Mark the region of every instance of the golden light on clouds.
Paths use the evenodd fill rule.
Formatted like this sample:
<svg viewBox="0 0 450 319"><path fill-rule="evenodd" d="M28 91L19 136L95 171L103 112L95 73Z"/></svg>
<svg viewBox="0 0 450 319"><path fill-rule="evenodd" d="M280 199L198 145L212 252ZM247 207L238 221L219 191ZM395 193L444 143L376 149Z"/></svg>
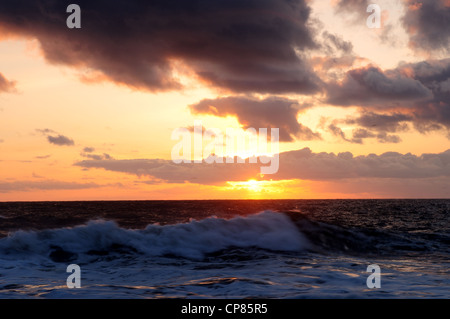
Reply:
<svg viewBox="0 0 450 319"><path fill-rule="evenodd" d="M440 196L445 188L448 168L444 160L433 171L444 172L426 178L437 178L426 187L423 178L406 183L400 170L387 174L385 169L396 165L394 153L415 155L410 167L405 163L404 171L413 172L428 154L444 159L450 146L449 101L448 89L450 60L442 53L448 46L450 35L426 15L444 15L448 0L435 1L435 6L427 2L377 0L383 11L383 26L377 30L367 28L365 1L295 1L290 3L271 1L249 3L260 16L244 13L223 19L220 12L234 12L235 2L218 2L189 16L179 24L179 17L157 5L150 10L136 12L135 23L146 22L120 32L110 32L105 26L110 25L110 17L122 12L97 12L87 4L83 20L87 22L81 30L57 29L51 20L47 25L30 13L40 10L30 2L30 10L23 12L12 3L1 2L0 18L0 200L146 199L304 198L385 197L424 193L428 196ZM261 176L248 165L231 177L232 163L210 174L208 166L171 167L171 152L177 141L171 139L172 131L182 128L192 133L191 152L195 159L206 159L208 154L240 158L250 162L251 157L280 153L279 176ZM372 155L386 163L386 168L369 164L346 179L333 180L348 158ZM280 129L280 147L273 152L270 145L252 143L256 135L245 129ZM316 171L304 165L295 166L305 160L305 151L291 156L286 155L306 148L314 154L335 154ZM199 136L192 129L197 120L201 122L203 139L199 143L204 152L197 157L194 153L194 142ZM205 130L217 128L222 134L223 140L204 136ZM53 2L48 2L49 17L59 17ZM74 143L52 143L49 138L65 137ZM396 185L415 185L407 191L401 192L389 178L395 179ZM305 10L302 21L291 13ZM231 25L237 26L231 37L225 32ZM156 24L160 21L173 21L170 26ZM157 167L153 161L162 161L164 165ZM143 5L132 1L125 6ZM117 1L118 9L127 2ZM289 5L299 5L295 12ZM369 182L357 181L366 176ZM210 11L216 5L224 8ZM226 129L234 130L236 138Z"/></svg>

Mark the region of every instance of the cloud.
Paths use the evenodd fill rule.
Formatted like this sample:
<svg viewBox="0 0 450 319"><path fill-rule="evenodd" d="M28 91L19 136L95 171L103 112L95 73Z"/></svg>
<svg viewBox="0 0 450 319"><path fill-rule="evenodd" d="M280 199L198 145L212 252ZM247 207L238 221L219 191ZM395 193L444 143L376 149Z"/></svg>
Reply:
<svg viewBox="0 0 450 319"><path fill-rule="evenodd" d="M333 34L327 31L323 31L320 38L317 39L320 45L320 49L315 52L317 54L310 58L309 62L312 66L315 72L323 79L336 79L340 77L343 72L351 67L356 63L360 64L367 61L367 59L357 56L353 51L353 45L350 41L345 41L342 37L336 34Z"/></svg>
<svg viewBox="0 0 450 319"><path fill-rule="evenodd" d="M95 148L91 147L85 147L83 150L83 152L87 153L91 153L95 151Z"/></svg>
<svg viewBox="0 0 450 319"><path fill-rule="evenodd" d="M51 157L51 155L45 155L41 156L35 156L36 159L46 159Z"/></svg>
<svg viewBox="0 0 450 319"><path fill-rule="evenodd" d="M335 136L339 137L344 140L348 141L346 137L345 138L345 133L343 132L341 128L338 127L333 123L328 126L328 130Z"/></svg>
<svg viewBox="0 0 450 319"><path fill-rule="evenodd" d="M372 112L363 112L360 116L356 118L348 119L345 122L348 124L355 124L361 127L372 130L384 132L392 132L407 131L409 128L407 122L413 121L413 117L414 116L400 113L380 114Z"/></svg>
<svg viewBox="0 0 450 319"><path fill-rule="evenodd" d="M4 140L2 139L0 139L0 143L4 143Z"/></svg>
<svg viewBox="0 0 450 319"><path fill-rule="evenodd" d="M377 135L378 142L383 143L399 143L403 140L397 135L390 135L385 132L382 132L378 134Z"/></svg>
<svg viewBox="0 0 450 319"><path fill-rule="evenodd" d="M354 14L360 17L366 17L366 11L367 7L370 2L367 0L336 0L332 3L334 3L334 7L336 12L339 13L347 13Z"/></svg>
<svg viewBox="0 0 450 319"><path fill-rule="evenodd" d="M392 135L388 134L384 131L376 133L372 131L362 128L358 128L353 130L352 134L352 138L347 138L346 135L342 129L338 127L335 123L330 123L327 128L330 132L335 136L345 141L350 143L363 144L365 139L370 138L377 138L378 143L397 143L401 142L401 138L396 135ZM337 120L333 122L338 122Z"/></svg>
<svg viewBox="0 0 450 319"><path fill-rule="evenodd" d="M297 116L299 107L296 101L283 98L272 97L261 100L247 97L225 97L214 99L205 99L195 104L188 106L193 114L208 114L223 117L230 116L236 116L239 122L245 128L252 127L258 130L258 128L279 128L280 141L289 142L297 138L304 140L320 139L320 135L312 131L307 127L297 122Z"/></svg>
<svg viewBox="0 0 450 319"><path fill-rule="evenodd" d="M353 45L350 41L345 41L342 37L336 34L332 34L327 31L322 32L322 36L324 40L322 45L325 52L329 54L334 54L337 52L335 51L341 52L348 55L353 53Z"/></svg>
<svg viewBox="0 0 450 319"><path fill-rule="evenodd" d="M257 175L260 171L259 164L240 163L230 164L183 164L176 164L169 160L155 159L130 159L126 160L85 160L74 164L84 168L102 168L109 171L120 172L138 176L145 176L164 180L170 183L182 183L187 182L212 185L224 183L225 180L236 181L249 179Z"/></svg>
<svg viewBox="0 0 450 319"><path fill-rule="evenodd" d="M60 134L51 129L46 128L44 129L36 129L37 132L40 133L46 137L49 143L60 146L72 146L75 144L73 140L73 139L70 138L66 136Z"/></svg>
<svg viewBox="0 0 450 319"><path fill-rule="evenodd" d="M409 46L415 50L428 52L433 50L446 52L450 52L450 2L447 0L428 0L424 1L410 0L403 0L404 14L400 21L409 36ZM341 14L343 13L352 15L355 17L354 21L360 23L364 23L368 15L366 12L367 5L374 1L360 0L337 0L335 3L335 12ZM388 41L388 34L393 31L393 27L390 23L389 25L383 25L383 31L380 35L381 40Z"/></svg>
<svg viewBox="0 0 450 319"><path fill-rule="evenodd" d="M442 59L440 60L430 60L413 63L403 63L396 68L384 71L374 67L359 68L348 71L345 77L341 82L335 81L327 84L327 102L333 105L344 106L359 106L364 112L359 119L353 121L367 128L370 122L389 132L388 126L391 125L390 131L406 128L405 123L412 123L415 129L422 133L437 130L444 130L450 131L450 59Z"/></svg>
<svg viewBox="0 0 450 319"><path fill-rule="evenodd" d="M44 180L40 181L24 181L0 182L0 193L6 193L16 191L22 191L45 190L72 190L83 189L98 188L106 186L93 183L84 183L68 182L52 180Z"/></svg>
<svg viewBox="0 0 450 319"><path fill-rule="evenodd" d="M72 1L34 0L0 1L0 26L8 32L37 39L47 61L56 64L68 65L84 70L92 70L93 79L104 78L135 88L153 91L176 90L182 87L175 70L189 69L188 73L215 87L236 92L280 93L313 93L319 90L320 81L299 53L317 47L313 33L309 27L311 10L306 0L212 0L157 0L149 2L138 0L96 1L82 0L76 1L82 10L82 29L70 29L66 27L66 7Z"/></svg>
<svg viewBox="0 0 450 319"><path fill-rule="evenodd" d="M368 106L386 107L386 108L399 106L401 102L415 100L424 100L433 96L431 90L425 86L419 81L396 71L397 70L384 72L379 68L372 66L354 69L347 72L346 76L342 82L331 82L328 84L327 95L328 95L327 102L334 105L349 106L349 105Z"/></svg>
<svg viewBox="0 0 450 319"><path fill-rule="evenodd" d="M113 159L110 155L106 153L100 154L92 154L95 150L95 148L91 147L85 147L80 154L80 156L94 160L108 160Z"/></svg>
<svg viewBox="0 0 450 319"><path fill-rule="evenodd" d="M71 139L63 135L53 136L49 136L51 135L47 136L47 141L48 139L49 143L54 144L60 146L70 146L74 145L74 141Z"/></svg>
<svg viewBox="0 0 450 319"><path fill-rule="evenodd" d="M372 138L376 136L376 135L372 133L372 132L365 129L359 128L354 130L353 131L353 139L357 139L361 140L367 138Z"/></svg>
<svg viewBox="0 0 450 319"><path fill-rule="evenodd" d="M447 0L429 0L425 1L405 0L405 14L402 20L403 25L408 33L410 37L409 43L412 48L423 51L434 50L450 52L450 2Z"/></svg>
<svg viewBox="0 0 450 319"><path fill-rule="evenodd" d="M442 153L434 154L424 154L420 156L409 154L402 154L394 152L389 152L379 155L371 154L363 156L354 156L349 152L336 154L332 153L313 153L310 149L306 148L301 150L287 152L280 154L280 168L278 173L273 176L278 179L299 178L297 179L320 180L345 179L352 178L401 178L408 179L413 178L446 177L450 177L450 150Z"/></svg>
<svg viewBox="0 0 450 319"><path fill-rule="evenodd" d="M264 177L276 180L298 179L303 180L328 181L332 180L369 178L386 179L402 179L406 180L428 178L450 178L450 149L442 153L418 155L389 152L379 155L371 154L363 156L355 156L349 152L336 154L332 153L314 153L308 148L299 150L280 153L279 170L276 174L268 175ZM237 164L208 164L204 163L190 164L174 164L171 160L153 159L129 159L127 160L87 160L75 163L76 166L89 169L97 168L139 176L145 176L163 180L173 183L181 183L186 182L202 184L223 184L227 181L240 181L258 177L260 164Z"/></svg>
<svg viewBox="0 0 450 319"><path fill-rule="evenodd" d="M113 158L108 154L106 153L100 154L95 154L85 153L83 152L79 154L82 155L80 156L94 160L109 160Z"/></svg>
<svg viewBox="0 0 450 319"><path fill-rule="evenodd" d="M15 92L16 90L16 86L15 88L16 82L14 81L10 81L6 79L2 73L0 73L0 92Z"/></svg>

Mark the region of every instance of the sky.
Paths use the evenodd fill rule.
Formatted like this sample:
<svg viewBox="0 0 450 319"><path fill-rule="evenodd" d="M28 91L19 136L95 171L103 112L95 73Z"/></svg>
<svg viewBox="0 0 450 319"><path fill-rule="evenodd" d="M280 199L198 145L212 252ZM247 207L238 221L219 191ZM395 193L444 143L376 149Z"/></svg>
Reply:
<svg viewBox="0 0 450 319"><path fill-rule="evenodd" d="M141 0L91 1L18 0L0 2L0 201L83 200L279 199L354 198L450 198L450 1L376 0L183 0L145 1ZM193 163L174 164L172 153L179 140L173 138L174 132L188 132L193 146L208 129L215 129L228 137L226 129L242 133L249 128L279 129L279 152L257 148L254 156L278 156L278 171L272 174L260 174L261 163ZM251 154L244 149L226 148L230 140L215 144L214 155L247 159ZM66 22L71 13L65 11L72 2L81 7L81 28L68 28ZM366 22L372 13L366 10L371 2L381 7L381 28L369 28ZM204 150L209 141L204 135L199 147ZM203 126L198 132L195 122Z"/></svg>

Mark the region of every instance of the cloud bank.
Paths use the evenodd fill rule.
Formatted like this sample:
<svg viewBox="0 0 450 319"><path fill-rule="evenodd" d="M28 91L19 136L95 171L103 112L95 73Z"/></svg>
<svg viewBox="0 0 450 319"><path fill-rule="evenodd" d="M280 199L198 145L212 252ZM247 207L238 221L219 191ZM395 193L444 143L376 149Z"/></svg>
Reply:
<svg viewBox="0 0 450 319"><path fill-rule="evenodd" d="M0 28L10 33L36 38L40 44L46 60L54 64L59 64L92 70L117 83L144 90L156 91L181 89L182 85L174 73L176 64L180 62L202 81L214 87L235 92L280 93L313 93L319 90L320 81L298 52L317 47L312 32L308 26L311 10L306 0L189 0L159 0L149 1L135 0L97 1L81 0L76 2L82 9L82 29L70 29L66 28L66 8L72 1L34 0L0 1Z"/></svg>
<svg viewBox="0 0 450 319"><path fill-rule="evenodd" d="M362 178L408 179L437 178L450 178L450 150L441 153L416 155L390 152L379 155L371 154L364 156L355 156L349 152L336 154L332 153L314 153L308 148L299 150L280 153L278 173L266 176L266 178L277 180L297 179L304 180L325 181ZM173 183L223 184L227 181L240 181L258 177L260 164L208 164L204 163L198 164L174 164L171 160L153 159L130 159L128 160L86 160L75 163L76 166L89 169L94 168L140 176L145 176L162 180Z"/></svg>

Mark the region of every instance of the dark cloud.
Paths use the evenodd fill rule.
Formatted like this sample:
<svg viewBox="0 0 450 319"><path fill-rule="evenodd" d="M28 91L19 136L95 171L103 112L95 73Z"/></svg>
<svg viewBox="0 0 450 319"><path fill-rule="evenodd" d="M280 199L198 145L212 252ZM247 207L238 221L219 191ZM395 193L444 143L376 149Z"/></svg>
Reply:
<svg viewBox="0 0 450 319"><path fill-rule="evenodd" d="M353 45L350 41L345 41L342 37L336 34L332 34L326 31L325 30L322 34L323 41L324 40L322 45L325 52L329 54L334 54L337 52L341 52L348 55L353 53Z"/></svg>
<svg viewBox="0 0 450 319"><path fill-rule="evenodd" d="M413 120L413 116L405 114L399 113L385 114L381 114L370 112L363 112L359 117L351 119L344 121L348 124L352 124L357 125L364 128L377 131L388 132L392 132L407 131L409 127L407 123Z"/></svg>
<svg viewBox="0 0 450 319"><path fill-rule="evenodd" d="M334 105L338 105L347 106L351 105L366 106L373 106L389 108L399 106L401 102L415 100L423 100L432 97L432 92L419 81L395 71L384 72L380 69L372 66L349 70L342 82L333 82L328 84L328 97L327 102Z"/></svg>
<svg viewBox="0 0 450 319"><path fill-rule="evenodd" d="M367 138L372 138L376 136L375 134L368 130L360 128L353 130L353 138L355 139L359 139L361 140Z"/></svg>
<svg viewBox="0 0 450 319"><path fill-rule="evenodd" d="M363 112L359 117L353 118L349 118L345 120L334 120L327 128L333 135L340 138L345 141L352 143L363 144L365 138L376 138L381 143L397 143L401 142L401 138L396 135L389 134L387 133L401 132L409 130L408 122L413 120L413 117L401 113L381 114L370 112ZM358 128L352 130L352 138L347 138L344 132L335 124L342 123L349 125L353 125Z"/></svg>
<svg viewBox="0 0 450 319"><path fill-rule="evenodd" d="M48 143L54 144L60 146L70 146L74 145L74 141L71 139L63 135L59 135L55 136L48 135L46 139L50 142Z"/></svg>
<svg viewBox="0 0 450 319"><path fill-rule="evenodd" d="M394 69L383 71L375 67L360 68L349 71L342 82L332 82L328 84L328 93L327 101L332 104L342 106L359 106L365 110L361 117L352 121L366 128L373 124L376 130L390 132L399 131L407 128L406 122L412 123L415 129L423 133L435 130L445 130L450 131L450 58L441 60L429 60L416 63L404 63Z"/></svg>
<svg viewBox="0 0 450 319"><path fill-rule="evenodd" d="M320 135L312 131L307 127L304 126L297 121L298 106L296 101L282 98L272 97L261 100L245 97L224 97L226 98L209 99L205 99L195 104L188 106L193 114L208 114L223 117L230 116L236 116L239 122L245 128L252 127L258 130L258 128L279 128L279 140L287 142L292 141L296 138L304 140L320 139Z"/></svg>
<svg viewBox="0 0 450 319"><path fill-rule="evenodd" d="M345 134L342 129L337 126L333 123L328 126L328 130L335 136L341 138L342 140L349 141L346 137Z"/></svg>
<svg viewBox="0 0 450 319"><path fill-rule="evenodd" d="M313 153L309 148L281 153L279 160L279 171L275 174L267 175L266 178L277 180L298 179L323 181L366 178L385 179L401 179L446 178L448 183L450 176L450 149L443 153L418 155L390 152L379 155L371 154L364 156L355 156L349 152L336 154L332 153ZM100 168L106 170L159 179L174 183L223 184L227 181L247 180L251 178L258 178L260 164L224 164L208 164L204 163L190 164L174 164L171 160L149 159L131 159L127 160L84 160L74 165L85 168Z"/></svg>
<svg viewBox="0 0 450 319"><path fill-rule="evenodd" d="M46 59L51 63L67 65L91 70L113 81L136 88L154 91L179 89L181 84L173 71L174 65L180 62L202 80L216 87L239 92L278 93L312 93L318 91L320 81L307 64L297 53L317 47L309 25L310 10L306 0L156 0L152 1L136 0L97 1L83 0L76 1L82 11L82 29L70 29L66 28L66 6L74 1L35 0L0 1L0 26L9 32L38 39Z"/></svg>
<svg viewBox="0 0 450 319"><path fill-rule="evenodd" d="M365 61L365 59L352 55L334 56L316 56L311 58L310 61L315 69L319 69L320 71L327 72L331 69L347 69L353 66L354 63L358 61Z"/></svg>
<svg viewBox="0 0 450 319"><path fill-rule="evenodd" d="M402 141L400 137L397 135L388 134L385 132L380 132L382 133L378 133L377 136L378 142L383 143L399 143Z"/></svg>
<svg viewBox="0 0 450 319"><path fill-rule="evenodd" d="M405 0L405 14L402 20L404 26L410 37L410 46L416 49L424 51L433 50L442 50L450 53L450 2L447 0L429 0L425 1Z"/></svg>
<svg viewBox="0 0 450 319"><path fill-rule="evenodd" d="M397 143L401 142L400 136L395 135L390 135L385 132L373 133L375 132L362 128L353 129L351 138L347 138L346 135L341 128L340 128L333 123L327 127L330 132L335 136L347 142L359 144L364 144L364 139L371 138L377 138L377 141L381 143Z"/></svg>
<svg viewBox="0 0 450 319"><path fill-rule="evenodd" d="M43 180L41 181L14 181L8 182L0 181L0 193L6 193L16 191L21 191L44 190L71 190L84 189L97 188L106 186L93 183L84 183L68 182L52 180Z"/></svg>
<svg viewBox="0 0 450 319"><path fill-rule="evenodd" d="M106 153L101 154L97 154L85 153L83 152L79 154L82 155L80 156L94 160L109 160L113 158L108 154Z"/></svg>
<svg viewBox="0 0 450 319"><path fill-rule="evenodd" d="M60 146L72 146L74 145L74 141L70 138L60 134L55 131L51 129L46 128L44 129L36 129L36 133L37 132L45 136L46 136L47 139L49 143Z"/></svg>
<svg viewBox="0 0 450 319"><path fill-rule="evenodd" d="M353 52L353 45L350 41L345 41L342 37L336 34L333 34L327 31L322 31L320 41L320 50L317 51L317 55L313 56L309 60L314 70L324 79L335 79L339 78L339 73L341 73L345 70L353 66L354 63L358 61L365 61L365 59L358 56Z"/></svg>
<svg viewBox="0 0 450 319"><path fill-rule="evenodd" d="M83 150L84 153L91 153L95 151L95 148L91 147L85 147Z"/></svg>
<svg viewBox="0 0 450 319"><path fill-rule="evenodd" d="M13 81L10 81L5 78L3 74L0 73L0 92L14 92L16 89L15 85L17 84Z"/></svg>

